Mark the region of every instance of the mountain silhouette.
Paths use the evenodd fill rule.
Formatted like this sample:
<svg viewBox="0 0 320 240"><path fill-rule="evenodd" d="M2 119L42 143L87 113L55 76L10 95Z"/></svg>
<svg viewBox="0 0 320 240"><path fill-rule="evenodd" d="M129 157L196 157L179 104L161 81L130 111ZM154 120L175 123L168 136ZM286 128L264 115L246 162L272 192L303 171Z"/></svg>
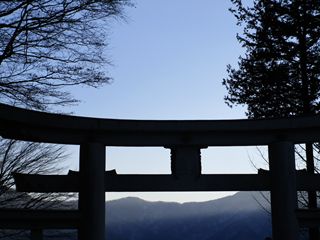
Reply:
<svg viewBox="0 0 320 240"><path fill-rule="evenodd" d="M161 240L165 239L170 240L210 240L214 239L223 240L264 240L266 236L271 236L271 215L265 210L270 208L268 201L258 192L239 192L234 195L210 201L202 202L188 202L183 204L174 202L150 202L138 198L130 197L106 202L106 239L111 240ZM45 230L46 239L68 239L73 240L77 239L77 231ZM77 208L77 201L71 201L68 208ZM30 239L29 234L25 236L20 236L16 239ZM12 239L8 238L2 236L2 239ZM264 193L268 198L269 193Z"/></svg>
<svg viewBox="0 0 320 240"><path fill-rule="evenodd" d="M239 192L234 195L215 200L204 202L191 202L182 204L173 202L150 202L137 198L132 197L111 201L106 203L106 236L108 240L145 240L149 239L188 240L207 240L211 239L228 240L235 239L239 240L258 239L266 239L264 238L271 235L271 220L270 215L265 209L270 209L268 201L264 199L260 193L256 192Z"/></svg>

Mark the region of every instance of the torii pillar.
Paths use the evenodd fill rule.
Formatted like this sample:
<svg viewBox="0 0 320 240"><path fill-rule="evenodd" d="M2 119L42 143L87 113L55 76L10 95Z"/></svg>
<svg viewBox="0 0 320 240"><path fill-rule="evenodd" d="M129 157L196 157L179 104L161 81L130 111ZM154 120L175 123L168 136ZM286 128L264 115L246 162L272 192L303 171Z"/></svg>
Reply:
<svg viewBox="0 0 320 240"><path fill-rule="evenodd" d="M90 142L92 143L85 143L80 145L80 172L79 170L80 178L79 201L79 208L81 216L80 225L78 232L80 240L104 240L105 236L105 183L104 179L105 177L105 146L100 143Z"/></svg>
<svg viewBox="0 0 320 240"><path fill-rule="evenodd" d="M299 227L298 220L296 215L297 203L296 172L295 167L294 143L285 141L270 144L268 148L269 152L269 160L271 179L271 204L272 220L273 240L298 240Z"/></svg>

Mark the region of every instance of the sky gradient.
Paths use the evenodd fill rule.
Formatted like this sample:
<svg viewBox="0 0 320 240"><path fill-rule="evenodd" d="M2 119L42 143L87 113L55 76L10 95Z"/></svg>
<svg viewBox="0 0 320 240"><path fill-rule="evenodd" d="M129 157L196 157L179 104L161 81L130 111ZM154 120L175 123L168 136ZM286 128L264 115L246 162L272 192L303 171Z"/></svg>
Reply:
<svg viewBox="0 0 320 240"><path fill-rule="evenodd" d="M82 101L79 105L70 109L77 115L106 118L141 119L232 119L245 118L245 107L228 108L223 99L227 91L221 83L226 74L226 64L236 65L238 58L244 51L237 42L236 34L242 30L236 23L235 19L227 9L232 6L228 0L211 0L191 1L177 0L173 1L137 0L135 7L126 9L127 21L112 21L108 27L110 33L107 39L109 46L105 53L113 64L106 70L113 79L113 83L100 89L77 88L73 90L74 96ZM116 169L118 173L170 173L170 165L169 150L161 148L122 148L107 148L107 169ZM255 160L260 167L265 167L255 147L237 147L233 148L210 148L202 151L202 173L250 173L257 172L249 160ZM190 201L203 201L223 196L226 193L125 193L121 194L109 193L107 198L112 199L125 196L138 196L148 200L177 201L181 202ZM78 165L77 148L72 148L73 155L70 161L70 168L77 169Z"/></svg>

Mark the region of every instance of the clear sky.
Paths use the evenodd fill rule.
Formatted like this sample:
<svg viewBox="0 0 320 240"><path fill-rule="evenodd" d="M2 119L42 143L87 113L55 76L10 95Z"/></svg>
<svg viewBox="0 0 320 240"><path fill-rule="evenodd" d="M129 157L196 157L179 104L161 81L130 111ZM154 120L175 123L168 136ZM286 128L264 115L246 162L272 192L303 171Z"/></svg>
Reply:
<svg viewBox="0 0 320 240"><path fill-rule="evenodd" d="M77 88L73 94L83 102L71 110L77 115L108 118L143 119L226 119L245 118L245 107L229 108L224 102L223 98L226 93L225 89L222 85L222 80L226 75L226 64L236 65L239 55L244 52L236 40L236 33L242 30L236 26L236 20L228 10L231 5L229 0L136 0L136 7L126 9L127 21L114 21L109 25L110 33L108 40L109 46L106 52L113 64L107 70L114 79L113 83L100 89ZM122 148L107 148L107 169L116 169L118 173L170 173L170 159L169 150L158 148ZM249 159L261 161L255 148L234 147L236 148L211 148L202 151L202 173L251 173L256 171ZM109 193L107 198L112 199L125 196L137 196L149 200L177 201L181 202L190 201L203 201L223 196L227 193L125 193L121 194ZM70 168L77 169L77 154L73 154L70 164Z"/></svg>

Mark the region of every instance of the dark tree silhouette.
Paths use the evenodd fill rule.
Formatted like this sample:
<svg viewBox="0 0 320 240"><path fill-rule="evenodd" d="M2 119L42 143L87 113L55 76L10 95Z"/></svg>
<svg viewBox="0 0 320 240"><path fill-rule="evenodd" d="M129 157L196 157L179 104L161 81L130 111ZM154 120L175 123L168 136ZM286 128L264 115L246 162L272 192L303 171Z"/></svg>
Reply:
<svg viewBox="0 0 320 240"><path fill-rule="evenodd" d="M72 104L78 102L69 92L70 87L80 85L92 87L98 87L108 82L112 79L107 75L106 68L109 62L103 52L107 44L106 40L109 20L123 18L123 7L130 5L130 0L24 0L13 1L0 1L0 102L26 108L47 111L54 111L59 107ZM61 165L57 165L66 158L65 149L59 145L15 141L0 139L0 207L42 208L58 204L64 201L52 201L58 196L54 194L33 194L29 195L17 193L12 190L14 184L11 173L15 171L40 174L59 173ZM59 195L59 200L68 199L67 195Z"/></svg>
<svg viewBox="0 0 320 240"><path fill-rule="evenodd" d="M73 199L74 194L58 193L30 193L16 192L14 189L14 181L12 175L13 172L20 172L36 174L48 174L52 173L56 174L62 171L62 167L61 163L65 160L67 156L64 147L58 145L38 143L24 142L13 140L9 140L1 139L0 144L0 208L20 208L27 209L70 208L69 200ZM0 239L29 239L29 233L24 230L0 230Z"/></svg>
<svg viewBox="0 0 320 240"><path fill-rule="evenodd" d="M22 142L14 140L7 140L3 139L0 143L0 207L7 207L34 208L53 206L56 202L52 200L57 196L53 194L39 194L27 195L24 193L18 193L13 191L14 183L12 176L12 172L20 172L36 174L42 174L59 173L62 169L61 161L62 161L67 157L63 147L58 145L38 143ZM63 195L59 195L61 199Z"/></svg>
<svg viewBox="0 0 320 240"><path fill-rule="evenodd" d="M110 18L123 17L122 13L123 7L130 4L129 0L21 0L17 1L0 1L0 102L37 110L50 110L54 107L73 103L77 101L65 89L71 86L82 85L97 87L110 81L103 68L108 62L102 52L106 44L106 29ZM2 149L1 182L6 188L10 188L12 181L7 181L9 170L18 170L18 165L20 171L37 172L49 171L61 157L62 147L53 147L49 150L49 145L30 143L21 143L14 141L8 141L0 139L0 145ZM43 150L44 155L39 155L39 149ZM49 167L49 163L54 164Z"/></svg>
<svg viewBox="0 0 320 240"><path fill-rule="evenodd" d="M231 106L239 104L248 106L246 114L250 118L286 117L294 115L311 115L319 113L320 105L320 50L320 5L318 1L312 0L255 0L252 7L245 7L241 0L231 0L234 6L231 11L237 19L239 25L244 25L243 34L237 36L238 40L246 50L245 56L239 58L238 69L227 66L228 78L222 80L228 91L224 101ZM311 143L307 143L305 149L305 156L308 173L315 173L313 147ZM316 192L308 192L309 208L317 208ZM315 229L310 231L310 239L318 239L318 231Z"/></svg>
<svg viewBox="0 0 320 240"><path fill-rule="evenodd" d="M45 110L53 104L66 105L77 101L63 87L78 85L85 85L93 87L97 87L110 81L110 77L107 76L105 67L108 62L102 51L106 44L106 28L111 17L122 17L122 10L124 6L129 4L129 0L25 0L13 1L0 1L0 101L30 108Z"/></svg>
<svg viewBox="0 0 320 240"><path fill-rule="evenodd" d="M229 92L225 99L229 105L243 104L248 106L247 114L249 118L259 118L314 114L319 112L320 72L319 40L320 36L320 6L317 1L307 0L287 0L283 1L275 0L254 0L254 7L245 7L240 0L232 0L235 8L231 10L234 14L238 21L238 25L244 25L243 34L236 37L246 50L245 56L239 58L239 69L228 66L228 77L223 82Z"/></svg>

